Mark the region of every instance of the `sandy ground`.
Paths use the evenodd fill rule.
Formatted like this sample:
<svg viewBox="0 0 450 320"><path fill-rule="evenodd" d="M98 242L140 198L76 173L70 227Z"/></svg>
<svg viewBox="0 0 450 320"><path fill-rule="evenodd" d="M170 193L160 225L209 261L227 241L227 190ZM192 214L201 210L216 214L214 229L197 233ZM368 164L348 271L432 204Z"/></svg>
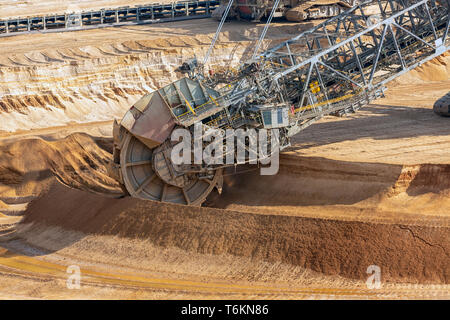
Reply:
<svg viewBox="0 0 450 320"><path fill-rule="evenodd" d="M450 298L449 274L450 142L449 119L436 116L432 111L432 103L450 90L450 56L442 56L390 84L386 96L356 113L342 118L326 117L294 137L291 148L282 154L280 172L275 176L260 176L255 168L237 175L227 171L223 195L212 194L203 208L186 207L124 198L118 184L106 174L112 149L111 119L120 115L142 94L176 78L173 70L183 58L205 53L217 22L204 20L153 26L125 27L68 33L0 39L0 253L0 299L90 298L95 299L173 299L177 298L296 299L419 299ZM213 64L237 63L245 57L262 25L226 24ZM276 42L308 26L280 22L274 25L268 44ZM373 290L366 287L367 269L371 264L381 267L382 288ZM73 290L67 288L68 266L81 267L81 289Z"/></svg>
<svg viewBox="0 0 450 320"><path fill-rule="evenodd" d="M69 124L111 120L115 117L120 118L127 109L144 94L175 80L179 77L174 71L185 60L197 56L200 60L206 53L218 23L209 18L194 22L185 22L147 26L137 26L84 31L75 33L64 33L48 35L22 36L0 39L0 131L12 132L27 129L44 128ZM211 67L236 64L249 55L263 25L241 22L227 23L210 60ZM275 24L269 33L267 45L286 38L311 25L280 22Z"/></svg>

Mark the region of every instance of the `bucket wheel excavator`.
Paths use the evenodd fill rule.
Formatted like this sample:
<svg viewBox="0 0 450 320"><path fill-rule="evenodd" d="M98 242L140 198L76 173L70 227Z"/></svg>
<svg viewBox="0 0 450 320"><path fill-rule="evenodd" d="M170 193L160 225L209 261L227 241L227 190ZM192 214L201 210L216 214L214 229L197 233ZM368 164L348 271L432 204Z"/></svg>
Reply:
<svg viewBox="0 0 450 320"><path fill-rule="evenodd" d="M159 201L191 205L201 205L212 190L222 188L222 176L224 168L243 163L262 163L263 157L251 158L247 151L245 161L220 161L216 163L197 161L181 164L173 160L171 155L179 140L173 141L173 132L179 128L193 134L192 145L203 148L207 145L208 137L214 134L214 141L224 146L222 157L236 153L236 146L224 139L224 133L229 129L262 132L265 128L270 134L271 143L277 145L280 152L289 145L289 139L325 115L343 115L355 111L383 94L387 82L449 50L449 2L428 0L379 0L364 2L260 54L256 48L254 58L244 63L234 72L217 74L206 72L207 64L191 60L179 67L186 74L182 78L142 97L114 126L114 157L112 173L122 185L125 192L134 197ZM196 125L201 127L200 135L195 136ZM251 143L250 136L245 142L245 148Z"/></svg>
<svg viewBox="0 0 450 320"><path fill-rule="evenodd" d="M115 166L114 175L120 182L124 191L134 197L165 202L179 203L191 205L200 205L215 187L221 192L222 182L222 168L208 168L204 169L199 166L180 169L171 162L171 149L172 145L170 141L172 130L179 126L187 127L197 119L189 116L196 102L204 105L210 99L219 98L218 94L209 89L205 88L198 82L184 78L161 89L146 95L133 106L125 115L120 124L115 121L113 130L114 140L114 162ZM189 100L192 105L188 108Z"/></svg>

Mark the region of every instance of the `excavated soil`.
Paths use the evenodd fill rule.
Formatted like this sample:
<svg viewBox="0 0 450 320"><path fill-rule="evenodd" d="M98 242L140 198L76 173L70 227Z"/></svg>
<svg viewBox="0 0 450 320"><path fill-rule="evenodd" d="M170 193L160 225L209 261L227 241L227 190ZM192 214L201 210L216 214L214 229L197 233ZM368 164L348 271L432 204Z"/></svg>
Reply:
<svg viewBox="0 0 450 320"><path fill-rule="evenodd" d="M55 185L42 197L32 202L25 213L24 224L33 223L55 226L88 234L115 236L148 241L162 250L167 247L174 247L191 252L209 255L230 255L250 258L255 260L284 263L305 268L328 275L339 275L347 278L363 280L367 278L366 268L370 265L377 265L382 268L385 281L432 283L449 283L449 247L450 239L447 226L388 224L353 221L326 220L289 215L271 214L254 214L235 211L170 205L128 198L120 199L112 199ZM59 250L58 245L53 245L53 250ZM278 201L283 202L283 197L278 197ZM297 208L299 214L302 208Z"/></svg>
<svg viewBox="0 0 450 320"><path fill-rule="evenodd" d="M0 193L3 197L38 196L46 186L48 180L55 177L62 183L70 187L108 194L120 194L118 183L108 176L105 167L109 160L112 142L103 138L92 139L89 135L80 133L71 135L64 139L53 141L46 141L38 138L21 140L0 147L1 156L0 161Z"/></svg>
<svg viewBox="0 0 450 320"><path fill-rule="evenodd" d="M178 78L174 70L184 59L205 54L218 22L208 20L157 25L115 28L69 33L15 37L0 40L0 238L0 298L153 298L308 299L335 298L449 298L450 190L450 134L448 120L432 113L433 102L447 93L450 87L450 55L446 54L391 82L385 97L347 117L326 117L294 137L291 147L281 155L279 173L274 176L261 176L257 167L243 168L240 174L227 170L222 195L212 194L202 208L164 204L124 197L119 185L107 175L108 163L112 156L111 120L122 115L141 95ZM226 24L213 58L213 65L235 64L247 56L262 26L238 22ZM266 45L273 44L312 24L274 23ZM70 265L80 265L83 277L81 290L67 290L67 269ZM366 285L368 267L373 265L381 267L382 289L370 290ZM45 12L53 2L45 1L36 10ZM0 1L0 12L6 7L12 13L14 8Z"/></svg>

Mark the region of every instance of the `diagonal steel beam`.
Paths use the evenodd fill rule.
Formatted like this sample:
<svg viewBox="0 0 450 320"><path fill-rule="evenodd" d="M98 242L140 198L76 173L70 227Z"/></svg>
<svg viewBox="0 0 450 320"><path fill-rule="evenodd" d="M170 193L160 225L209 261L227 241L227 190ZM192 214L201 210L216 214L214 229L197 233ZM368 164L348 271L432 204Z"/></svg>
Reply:
<svg viewBox="0 0 450 320"><path fill-rule="evenodd" d="M363 86L360 84L359 84L344 74L337 70L326 64L321 61L318 61L318 63L319 63L333 72L341 77L362 88Z"/></svg>

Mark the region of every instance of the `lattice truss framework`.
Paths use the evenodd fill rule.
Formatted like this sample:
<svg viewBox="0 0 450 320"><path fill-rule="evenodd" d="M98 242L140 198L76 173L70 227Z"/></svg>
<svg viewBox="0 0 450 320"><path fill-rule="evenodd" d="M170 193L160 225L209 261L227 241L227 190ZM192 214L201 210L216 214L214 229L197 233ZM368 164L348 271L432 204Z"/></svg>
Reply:
<svg viewBox="0 0 450 320"><path fill-rule="evenodd" d="M326 114L353 111L363 105L368 103L381 94L385 84L394 78L441 54L449 49L449 1L419 0L379 0L364 2L354 8L264 52L258 58L258 71L253 73L254 81L240 82L234 90L236 95L245 96L252 92L256 102L290 105L292 112L290 119L294 125L289 135L293 135L312 122Z"/></svg>

